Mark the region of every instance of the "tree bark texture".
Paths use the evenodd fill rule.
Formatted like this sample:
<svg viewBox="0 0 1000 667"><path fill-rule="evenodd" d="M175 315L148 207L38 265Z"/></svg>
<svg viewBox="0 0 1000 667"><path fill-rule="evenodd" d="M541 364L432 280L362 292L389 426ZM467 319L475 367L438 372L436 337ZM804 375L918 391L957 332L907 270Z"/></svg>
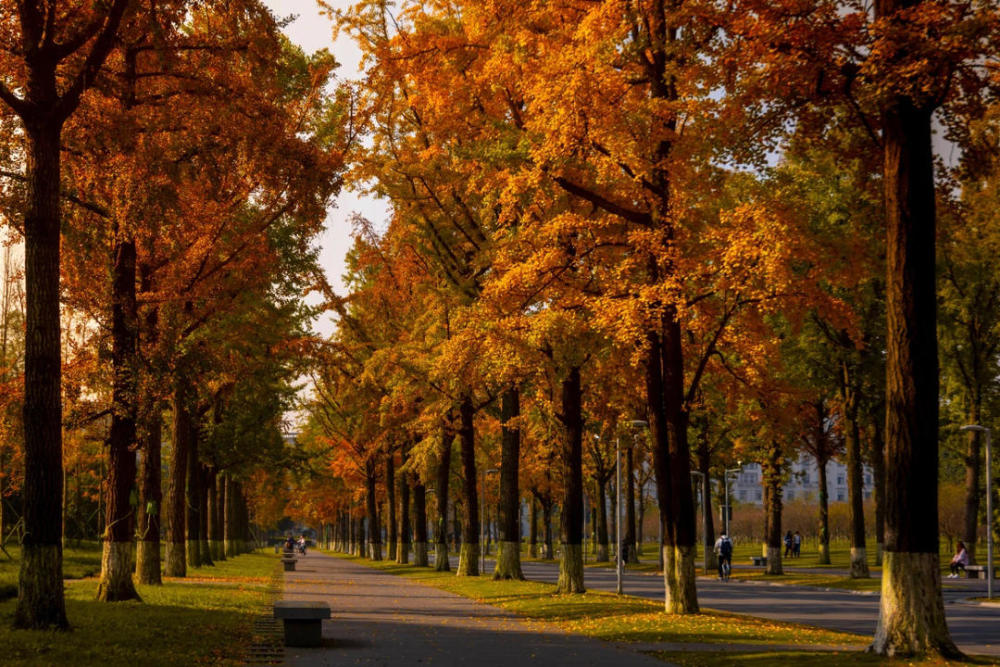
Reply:
<svg viewBox="0 0 1000 667"><path fill-rule="evenodd" d="M850 577L855 578L866 578L870 577L866 555L866 541L864 515L863 478L860 431L857 418L858 408L857 404L858 398L852 371L846 362L843 366L843 387L845 446L847 457L847 476L850 505L851 539L850 564Z"/></svg>
<svg viewBox="0 0 1000 667"><path fill-rule="evenodd" d="M199 435L195 424L192 420L189 424L191 432L189 442L186 472L186 521L187 525L186 548L187 561L188 567L199 567L203 566L200 544L202 526L201 522L202 514L201 510L203 494L201 465L199 459Z"/></svg>
<svg viewBox="0 0 1000 667"><path fill-rule="evenodd" d="M62 498L63 494L60 318L59 307L60 253L60 151L62 122L39 119L34 123L25 123L26 139L27 205L24 218L25 250L26 323L24 358L24 480L23 484L24 528L18 597L14 626L28 629L67 628L62 576ZM45 81L55 91L55 64Z"/></svg>
<svg viewBox="0 0 1000 667"><path fill-rule="evenodd" d="M898 93L883 106L884 182L887 240L886 483L886 532L879 622L871 648L874 653L893 656L936 654L949 657L960 655L947 629L938 572L938 463L938 417L939 401L935 267L935 192L931 130L933 107ZM897 13L923 4L914 0L880 0L875 4L876 17L890 21L903 31L917 29Z"/></svg>
<svg viewBox="0 0 1000 667"><path fill-rule="evenodd" d="M138 405L137 354L138 322L136 296L136 246L133 240L120 240L115 242L112 281L112 410L108 449L107 474L104 485L106 496L105 509L106 513L101 575L96 598L102 601L119 601L139 599L132 578L132 547L135 537L135 518L138 499L136 484L136 457Z"/></svg>
<svg viewBox="0 0 1000 667"><path fill-rule="evenodd" d="M186 378L182 376L177 378L172 399L173 420L172 425L172 448L170 464L170 477L167 494L168 528L165 556L165 577L186 577L187 562L186 551L186 525L187 521L186 494L186 475L192 431L187 392L189 388Z"/></svg>
<svg viewBox="0 0 1000 667"><path fill-rule="evenodd" d="M597 480L596 531L596 539L597 547L596 558L597 562L606 562L610 560L609 543L609 536L607 518L607 507L606 503L607 495L607 481L599 477Z"/></svg>
<svg viewBox="0 0 1000 667"><path fill-rule="evenodd" d="M398 538L397 527L396 482L395 464L394 455L391 451L387 451L385 459L385 479L387 514L387 528L386 532L388 553L387 554L388 560L396 562L397 557L397 542Z"/></svg>
<svg viewBox="0 0 1000 667"><path fill-rule="evenodd" d="M400 511L398 539L396 554L396 563L407 564L409 560L411 541L410 487L407 473L403 472L399 476L398 482L399 486ZM402 461L405 465L406 460L404 451Z"/></svg>
<svg viewBox="0 0 1000 667"><path fill-rule="evenodd" d="M512 422L520 417L520 393L516 387L510 387L501 396L501 455L500 478L499 527L499 546L493 578L505 580L513 579L524 580L520 558L520 501L519 482L520 426Z"/></svg>
<svg viewBox="0 0 1000 667"><path fill-rule="evenodd" d="M583 570L583 495L582 450L583 423L582 406L583 395L580 367L571 367L562 381L561 419L564 429L562 460L564 493L561 511L560 531L561 551L559 578L557 584L557 590L562 593L585 593Z"/></svg>
<svg viewBox="0 0 1000 667"><path fill-rule="evenodd" d="M533 494L532 495L529 508L529 556L532 558L538 558L538 553L537 545L538 541L538 513L537 502Z"/></svg>
<svg viewBox="0 0 1000 667"><path fill-rule="evenodd" d="M633 446L629 445L625 449L625 465L624 476L626 480L626 515L624 540L628 551L627 562L634 564L639 564L636 536L636 503Z"/></svg>
<svg viewBox="0 0 1000 667"><path fill-rule="evenodd" d="M818 511L819 529L819 564L830 564L830 549L828 487L827 465L830 459L823 457L817 457L818 479L818 499L819 507Z"/></svg>
<svg viewBox="0 0 1000 667"><path fill-rule="evenodd" d="M162 415L153 397L147 396L143 400L141 426L142 454L139 525L136 564L137 582L142 585L162 585L160 550L160 519L163 496L161 483L162 475Z"/></svg>
<svg viewBox="0 0 1000 667"><path fill-rule="evenodd" d="M414 484L413 495L413 545L414 557L413 561L416 566L425 567L429 565L428 554L427 514L426 509L426 488L423 483Z"/></svg>
<svg viewBox="0 0 1000 667"><path fill-rule="evenodd" d="M382 561L382 556L380 526L377 515L376 486L376 468L373 460L366 463L366 521L368 529L368 556L371 561Z"/></svg>
<svg viewBox="0 0 1000 667"><path fill-rule="evenodd" d="M765 522L765 555L767 559L766 574L779 575L783 574L782 561L782 548L783 544L782 527L782 488L781 484L782 468L782 458L780 446L776 443L771 443L768 449L762 469L764 480Z"/></svg>
<svg viewBox="0 0 1000 667"><path fill-rule="evenodd" d="M478 576L480 551L479 533L480 525L477 484L477 473L475 459L475 447L474 407L470 397L465 397L460 407L460 426L459 433L461 461L463 474L463 485L465 509L462 524L462 542L457 572L457 576Z"/></svg>
<svg viewBox="0 0 1000 667"><path fill-rule="evenodd" d="M451 460L451 453L453 434L446 426L442 426L436 485L437 507L437 523L435 553L435 570L442 572L450 571L450 565L448 557L448 506Z"/></svg>
<svg viewBox="0 0 1000 667"><path fill-rule="evenodd" d="M982 459L980 443L981 433L971 430L967 434L967 447L965 459L966 470L965 481L965 508L963 538L970 560L970 564L976 564L975 549L978 541L980 496L982 488L979 481L982 473ZM974 407L967 418L967 424L979 424L978 411Z"/></svg>

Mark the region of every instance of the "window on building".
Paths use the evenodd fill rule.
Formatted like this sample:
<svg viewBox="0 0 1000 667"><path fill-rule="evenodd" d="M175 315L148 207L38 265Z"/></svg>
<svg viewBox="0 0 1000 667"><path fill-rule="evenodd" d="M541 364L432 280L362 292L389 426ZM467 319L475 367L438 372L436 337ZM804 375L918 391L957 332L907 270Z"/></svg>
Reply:
<svg viewBox="0 0 1000 667"><path fill-rule="evenodd" d="M795 495L794 491L788 490L786 496L787 500L792 501L790 500L794 500L795 496Z"/></svg>
<svg viewBox="0 0 1000 667"><path fill-rule="evenodd" d="M845 496L844 492L838 490L837 494L837 498L836 498L838 502L842 502L845 501Z"/></svg>
<svg viewBox="0 0 1000 667"><path fill-rule="evenodd" d="M755 498L758 502L762 500L762 492L760 489L756 489L758 490L755 490Z"/></svg>
<svg viewBox="0 0 1000 667"><path fill-rule="evenodd" d="M845 476L843 475L838 475L836 478L836 484L839 485L844 485L845 483Z"/></svg>
<svg viewBox="0 0 1000 667"><path fill-rule="evenodd" d="M745 490L741 490L738 492L738 496L739 500L744 501L746 500L746 492Z"/></svg>
<svg viewBox="0 0 1000 667"><path fill-rule="evenodd" d="M864 499L867 500L871 498L873 493L869 490L865 490L864 493Z"/></svg>
<svg viewBox="0 0 1000 667"><path fill-rule="evenodd" d="M871 485L872 483L872 476L869 474L865 474L864 477L864 484L867 485Z"/></svg>
<svg viewBox="0 0 1000 667"><path fill-rule="evenodd" d="M810 476L808 472L803 472L801 477L803 485L804 484L809 484L810 482Z"/></svg>

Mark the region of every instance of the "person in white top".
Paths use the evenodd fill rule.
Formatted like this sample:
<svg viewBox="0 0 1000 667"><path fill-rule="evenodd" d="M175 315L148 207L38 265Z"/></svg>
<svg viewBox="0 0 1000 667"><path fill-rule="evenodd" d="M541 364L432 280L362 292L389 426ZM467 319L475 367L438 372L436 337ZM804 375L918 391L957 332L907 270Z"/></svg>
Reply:
<svg viewBox="0 0 1000 667"><path fill-rule="evenodd" d="M964 572L966 567L969 563L969 555L963 542L959 541L957 545L957 549L955 554L951 560L950 566L951 574L948 575L949 578L955 578L959 577L960 572Z"/></svg>

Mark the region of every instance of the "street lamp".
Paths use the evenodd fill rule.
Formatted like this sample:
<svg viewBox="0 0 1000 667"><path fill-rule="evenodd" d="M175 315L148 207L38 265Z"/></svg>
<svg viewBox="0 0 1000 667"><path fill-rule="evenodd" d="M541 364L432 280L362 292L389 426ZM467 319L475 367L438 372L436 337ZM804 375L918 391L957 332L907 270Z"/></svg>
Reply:
<svg viewBox="0 0 1000 667"><path fill-rule="evenodd" d="M709 570L709 555L711 548L708 531L709 520L708 485L711 482L705 473L693 469L690 473L701 477L702 489L703 536L704 544L704 553L703 557L705 570Z"/></svg>
<svg viewBox="0 0 1000 667"><path fill-rule="evenodd" d="M725 503L725 514L724 518L725 534L731 538L730 531L730 524L731 508L729 494L729 482L731 473L739 473L742 469L742 461L737 461L738 468L728 469L724 470Z"/></svg>
<svg viewBox="0 0 1000 667"><path fill-rule="evenodd" d="M989 428L978 425L966 425L961 427L961 431L985 432L986 456L986 474L987 530L986 534L987 544L987 593L988 600L992 600L993 580L993 551L992 528L993 519L992 504L992 479L991 432Z"/></svg>
<svg viewBox="0 0 1000 667"><path fill-rule="evenodd" d="M486 475L500 472L496 469L491 468L483 471L481 475L481 483L480 516L480 551L481 560L480 574L485 573L485 536L486 486Z"/></svg>

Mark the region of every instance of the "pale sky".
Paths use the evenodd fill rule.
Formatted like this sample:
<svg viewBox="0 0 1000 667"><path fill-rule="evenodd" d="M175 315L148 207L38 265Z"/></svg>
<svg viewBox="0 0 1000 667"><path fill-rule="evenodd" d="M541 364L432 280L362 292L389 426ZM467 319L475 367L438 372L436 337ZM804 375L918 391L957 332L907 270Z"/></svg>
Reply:
<svg viewBox="0 0 1000 667"><path fill-rule="evenodd" d="M308 53L325 48L331 51L341 66L337 73L339 79L352 79L361 76L358 69L360 53L351 39L343 35L335 43L332 38L332 25L329 18L322 16L315 0L263 0L265 4L280 18L293 15L297 17L285 30L286 34ZM388 214L385 203L368 198L360 197L349 191L344 191L328 214L325 231L320 240L322 263L328 279L340 295L344 292L341 276L344 272L344 258L350 246L351 216L356 212L376 223L384 223ZM319 332L329 335L335 327L329 317L323 317L316 325ZM329 4L335 8L347 8L353 0L330 0Z"/></svg>

